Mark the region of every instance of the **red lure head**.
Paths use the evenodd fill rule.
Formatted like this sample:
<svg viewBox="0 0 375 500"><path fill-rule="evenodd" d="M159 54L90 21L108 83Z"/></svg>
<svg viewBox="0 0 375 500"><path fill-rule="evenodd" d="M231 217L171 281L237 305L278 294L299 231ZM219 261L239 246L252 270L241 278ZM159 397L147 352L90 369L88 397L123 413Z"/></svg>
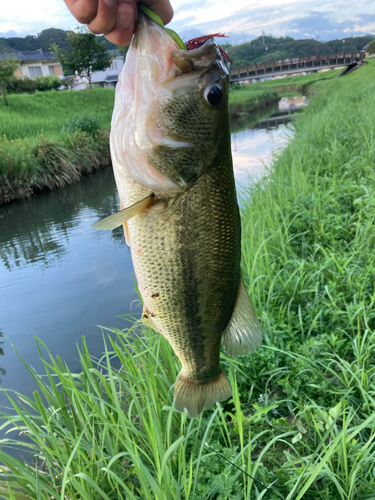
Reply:
<svg viewBox="0 0 375 500"><path fill-rule="evenodd" d="M219 33L214 34L206 35L194 38L186 42L187 49L190 50L196 49L200 47L202 45L209 39L211 39L217 37L227 37L226 35ZM219 46L219 49L221 53L227 62L229 63L231 62L229 57L227 53Z"/></svg>

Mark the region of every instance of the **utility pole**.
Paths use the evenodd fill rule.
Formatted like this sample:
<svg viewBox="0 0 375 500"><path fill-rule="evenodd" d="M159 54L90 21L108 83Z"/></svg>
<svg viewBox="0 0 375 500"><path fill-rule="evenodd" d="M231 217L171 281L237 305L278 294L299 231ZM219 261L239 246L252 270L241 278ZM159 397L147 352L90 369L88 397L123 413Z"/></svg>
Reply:
<svg viewBox="0 0 375 500"><path fill-rule="evenodd" d="M262 30L262 43L264 47L265 43L265 39L264 41L265 34L265 30Z"/></svg>
<svg viewBox="0 0 375 500"><path fill-rule="evenodd" d="M319 42L320 32L318 32L317 39L317 55L319 55Z"/></svg>

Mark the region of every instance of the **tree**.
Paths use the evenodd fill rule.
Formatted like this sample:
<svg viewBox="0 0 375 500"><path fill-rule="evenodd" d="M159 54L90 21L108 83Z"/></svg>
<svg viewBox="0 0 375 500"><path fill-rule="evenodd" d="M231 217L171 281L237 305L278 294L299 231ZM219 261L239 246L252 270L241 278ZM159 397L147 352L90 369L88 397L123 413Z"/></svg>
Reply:
<svg viewBox="0 0 375 500"><path fill-rule="evenodd" d="M375 54L375 40L371 42L370 42L368 46L367 50L369 53L370 54Z"/></svg>
<svg viewBox="0 0 375 500"><path fill-rule="evenodd" d="M61 49L56 43L51 45L51 50L64 67L64 74L74 73L79 75L81 78L84 77L89 81L90 91L92 94L92 74L97 71L102 71L110 66L113 58L108 52L104 42L98 42L97 37L84 28L82 28L77 32L72 32L68 33L68 39L71 47L71 51Z"/></svg>
<svg viewBox="0 0 375 500"><path fill-rule="evenodd" d="M12 78L19 64L18 60L15 57L8 56L4 59L0 58L0 92L2 95L5 107L8 103L6 97L6 89L7 85Z"/></svg>

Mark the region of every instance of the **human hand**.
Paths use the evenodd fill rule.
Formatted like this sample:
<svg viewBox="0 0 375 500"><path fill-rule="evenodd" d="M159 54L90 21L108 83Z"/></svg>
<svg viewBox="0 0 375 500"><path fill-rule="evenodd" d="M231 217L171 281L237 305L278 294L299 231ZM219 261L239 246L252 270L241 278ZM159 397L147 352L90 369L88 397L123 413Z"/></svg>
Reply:
<svg viewBox="0 0 375 500"><path fill-rule="evenodd" d="M137 24L138 18L138 0L64 0L67 6L75 18L81 23L86 24L90 31L95 34L103 34L111 42L117 45L125 45L129 44ZM173 14L173 10L169 0L142 0L142 3L159 15L165 24L171 21Z"/></svg>

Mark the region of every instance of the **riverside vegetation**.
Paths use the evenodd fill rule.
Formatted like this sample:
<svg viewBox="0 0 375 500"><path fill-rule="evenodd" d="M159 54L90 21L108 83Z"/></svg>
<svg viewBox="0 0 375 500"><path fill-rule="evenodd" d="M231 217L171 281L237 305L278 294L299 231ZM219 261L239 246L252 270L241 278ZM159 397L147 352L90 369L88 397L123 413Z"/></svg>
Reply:
<svg viewBox="0 0 375 500"><path fill-rule="evenodd" d="M31 399L6 389L14 414L3 414L1 429L9 432L2 441L0 493L5 499L171 499L212 500L216 499L365 500L374 499L375 483L375 249L375 116L375 63L343 78L314 83L309 107L294 120L295 133L262 180L250 182L241 195L242 219L242 272L264 333L263 345L250 357L234 359L221 357L234 389L233 398L193 421L171 409L173 394L169 389L180 368L166 340L135 320L128 329L111 331L111 339L104 333L105 353L98 363L92 360L84 340L80 353L82 372L72 374L62 359L50 357L46 345L36 341L47 372L43 376L28 368L39 388ZM34 458L25 464L6 453L8 447L20 447L16 434L25 433L31 441L23 444ZM205 442L260 482L253 480L204 446ZM122 367L115 371L110 362L116 355Z"/></svg>
<svg viewBox="0 0 375 500"><path fill-rule="evenodd" d="M114 90L98 88L91 96L88 91L43 92L30 95L8 95L9 107L0 106L0 204L9 201L30 196L35 192L44 188L53 189L67 185L80 179L82 175L102 166L110 165L110 159L108 137L114 98Z"/></svg>
<svg viewBox="0 0 375 500"><path fill-rule="evenodd" d="M85 174L96 168L110 165L110 157L108 139L114 100L114 90L110 89L95 88L91 96L88 91L38 92L32 95L8 95L9 106L0 105L0 204L17 199L28 197L45 188L55 189L77 181ZM315 81L335 77L339 72L331 71L327 73L316 74L248 85L234 85L230 95L230 112L232 118L242 118L279 100L281 96L299 93L305 93Z"/></svg>

